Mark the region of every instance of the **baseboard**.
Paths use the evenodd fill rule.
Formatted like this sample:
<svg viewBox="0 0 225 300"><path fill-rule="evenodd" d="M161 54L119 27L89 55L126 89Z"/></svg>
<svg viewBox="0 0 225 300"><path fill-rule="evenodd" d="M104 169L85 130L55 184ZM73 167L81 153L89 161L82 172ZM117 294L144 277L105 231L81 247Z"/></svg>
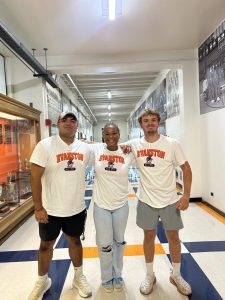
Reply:
<svg viewBox="0 0 225 300"><path fill-rule="evenodd" d="M204 204L212 209L222 216L225 217L225 213L215 207L207 202L203 200L202 199L202 203L204 203Z"/></svg>
<svg viewBox="0 0 225 300"><path fill-rule="evenodd" d="M190 202L202 202L202 198L200 197L191 197L190 200Z"/></svg>

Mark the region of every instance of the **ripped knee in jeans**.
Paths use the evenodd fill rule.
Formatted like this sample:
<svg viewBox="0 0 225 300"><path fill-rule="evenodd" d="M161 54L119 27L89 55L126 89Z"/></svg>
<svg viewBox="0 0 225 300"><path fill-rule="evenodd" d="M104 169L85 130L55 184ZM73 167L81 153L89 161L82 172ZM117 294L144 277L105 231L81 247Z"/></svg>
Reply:
<svg viewBox="0 0 225 300"><path fill-rule="evenodd" d="M122 246L126 245L126 241L121 241L123 242L117 241L115 240L116 245L118 246Z"/></svg>
<svg viewBox="0 0 225 300"><path fill-rule="evenodd" d="M102 246L101 249L102 252L106 252L107 253L112 251L112 247L113 246L109 245L105 247Z"/></svg>

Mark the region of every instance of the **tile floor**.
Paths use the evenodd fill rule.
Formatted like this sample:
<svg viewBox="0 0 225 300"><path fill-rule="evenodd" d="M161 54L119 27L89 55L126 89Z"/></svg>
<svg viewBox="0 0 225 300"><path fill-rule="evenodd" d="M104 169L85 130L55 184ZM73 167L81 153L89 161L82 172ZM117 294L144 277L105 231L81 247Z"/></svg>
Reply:
<svg viewBox="0 0 225 300"><path fill-rule="evenodd" d="M86 228L86 238L83 243L84 251L84 271L93 289L93 296L89 299L102 300L139 300L143 299L162 300L176 300L188 298L178 293L176 289L169 281L170 260L167 241L161 225L159 223L156 244L156 253L154 263L154 268L157 278L157 282L151 295L147 296L140 295L139 285L145 274L145 266L142 245L143 235L142 230L137 227L135 223L137 198L134 196L137 189L136 183L131 183L129 201L130 211L126 233L127 245L125 251L123 276L125 283L125 291L106 294L101 287L99 263L95 241L95 232L92 214L93 206L90 200L93 186L87 186L85 196L86 203L89 207ZM182 213L185 228L180 231L180 236L182 243L182 273L185 279L192 285L193 293L189 298L193 300L214 300L225 299L225 218L218 216L213 211L198 203L191 203L189 209ZM37 251L39 244L38 228L33 215L6 241L0 247L0 283L1 289L0 300L25 300L37 277ZM82 299L71 285L73 274L73 268L69 259L66 242L63 233L58 239L55 246L54 255L49 272L53 282L51 289L44 296L44 300L67 300Z"/></svg>

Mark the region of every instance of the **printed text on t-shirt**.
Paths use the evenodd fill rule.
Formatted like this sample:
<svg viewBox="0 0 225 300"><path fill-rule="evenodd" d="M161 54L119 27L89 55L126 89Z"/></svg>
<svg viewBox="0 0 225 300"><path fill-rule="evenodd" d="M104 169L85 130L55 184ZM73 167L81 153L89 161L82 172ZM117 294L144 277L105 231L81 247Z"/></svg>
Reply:
<svg viewBox="0 0 225 300"><path fill-rule="evenodd" d="M120 156L112 155L106 155L102 154L104 155L100 155L99 161L104 161L104 160L108 161L112 161L117 163L121 163L124 164L124 158Z"/></svg>
<svg viewBox="0 0 225 300"><path fill-rule="evenodd" d="M70 160L72 159L79 160L83 161L83 154L74 152L69 152L67 153L63 153L56 155L57 161L57 163L62 162L60 161Z"/></svg>
<svg viewBox="0 0 225 300"><path fill-rule="evenodd" d="M164 159L165 155L165 152L160 150L154 149L144 149L142 150L137 150L137 157L152 156L159 157L163 159Z"/></svg>

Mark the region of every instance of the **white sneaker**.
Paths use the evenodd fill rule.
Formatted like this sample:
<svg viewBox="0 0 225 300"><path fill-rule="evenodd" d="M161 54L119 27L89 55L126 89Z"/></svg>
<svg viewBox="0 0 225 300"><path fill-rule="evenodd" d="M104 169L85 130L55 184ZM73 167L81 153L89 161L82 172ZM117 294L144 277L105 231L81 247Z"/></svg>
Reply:
<svg viewBox="0 0 225 300"><path fill-rule="evenodd" d="M170 276L170 282L177 287L177 290L182 294L186 296L190 295L192 294L192 290L190 285L184 280L182 276L176 276L172 274Z"/></svg>
<svg viewBox="0 0 225 300"><path fill-rule="evenodd" d="M82 274L81 276L77 278L75 275L73 282L73 287L77 288L78 290L79 295L84 298L90 297L92 294L91 288L85 276L85 275Z"/></svg>
<svg viewBox="0 0 225 300"><path fill-rule="evenodd" d="M47 279L43 281L39 280L37 280L34 287L32 291L28 297L27 300L41 300L46 291L51 287L51 280L48 276Z"/></svg>
<svg viewBox="0 0 225 300"><path fill-rule="evenodd" d="M122 278L121 277L117 277L113 279L113 283L115 291L118 291L119 292L123 290L124 282Z"/></svg>
<svg viewBox="0 0 225 300"><path fill-rule="evenodd" d="M102 286L106 293L110 293L113 292L114 287L113 284L113 280L110 280L104 283L102 283Z"/></svg>
<svg viewBox="0 0 225 300"><path fill-rule="evenodd" d="M156 282L156 278L154 274L152 275L147 275L144 281L141 283L140 288L140 292L144 295L149 295L153 290L153 286Z"/></svg>

